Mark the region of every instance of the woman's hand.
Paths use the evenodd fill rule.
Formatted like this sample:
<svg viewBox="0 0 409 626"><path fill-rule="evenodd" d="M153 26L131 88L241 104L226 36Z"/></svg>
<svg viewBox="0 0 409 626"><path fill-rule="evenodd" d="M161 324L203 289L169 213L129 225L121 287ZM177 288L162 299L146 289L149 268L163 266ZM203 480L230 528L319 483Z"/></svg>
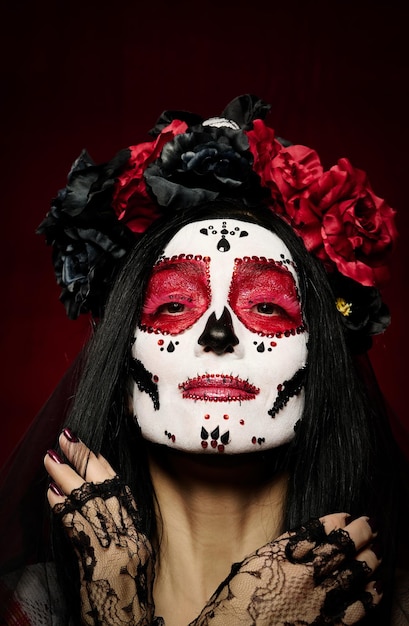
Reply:
<svg viewBox="0 0 409 626"><path fill-rule="evenodd" d="M106 626L125 624L143 626L153 623L154 609L152 594L154 575L154 556L149 540L140 530L140 521L135 503L128 487L122 483L108 462L100 455L95 455L66 428L59 438L60 447L68 462L64 462L55 451L49 450L43 462L52 480L47 496L54 513L64 527L78 558L81 582L81 616L84 624L102 624Z"/></svg>
<svg viewBox="0 0 409 626"><path fill-rule="evenodd" d="M296 530L285 533L276 540L259 549L239 563L234 565L230 574L217 590L199 616L189 626L289 626L317 625L350 626L360 621L372 607L379 603L381 596L377 591L375 581L368 582L369 578L381 562L370 547L376 536L367 517L362 517L348 523L348 515L339 513L312 520Z"/></svg>

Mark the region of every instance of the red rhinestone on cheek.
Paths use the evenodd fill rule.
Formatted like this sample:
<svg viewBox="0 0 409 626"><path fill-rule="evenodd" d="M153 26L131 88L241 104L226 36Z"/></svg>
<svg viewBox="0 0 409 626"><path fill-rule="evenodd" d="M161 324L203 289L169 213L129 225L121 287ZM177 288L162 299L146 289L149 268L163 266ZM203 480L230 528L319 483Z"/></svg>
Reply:
<svg viewBox="0 0 409 626"><path fill-rule="evenodd" d="M217 446L217 440L212 440L211 442L211 446L212 448L216 448Z"/></svg>
<svg viewBox="0 0 409 626"><path fill-rule="evenodd" d="M201 441L201 445L203 449L206 449L208 446L208 442L206 441Z"/></svg>
<svg viewBox="0 0 409 626"><path fill-rule="evenodd" d="M217 449L219 449L217 450L221 453L224 452L225 446L223 444L219 444Z"/></svg>
<svg viewBox="0 0 409 626"><path fill-rule="evenodd" d="M244 425L245 423L245 422L242 418L239 423L241 424L239 425Z"/></svg>
<svg viewBox="0 0 409 626"><path fill-rule="evenodd" d="M159 346L162 346L164 344L164 340L163 339L159 339L157 343L158 343Z"/></svg>
<svg viewBox="0 0 409 626"><path fill-rule="evenodd" d="M153 381L153 382L157 383L159 381L159 377L157 375L153 375L152 379Z"/></svg>
<svg viewBox="0 0 409 626"><path fill-rule="evenodd" d="M224 413L223 417L226 421L227 420L229 419L229 415L225 414Z"/></svg>
<svg viewBox="0 0 409 626"><path fill-rule="evenodd" d="M208 420L209 418L210 420L210 415L209 414L205 414L204 417L204 419Z"/></svg>
<svg viewBox="0 0 409 626"><path fill-rule="evenodd" d="M252 440L252 444L256 444L257 440L256 437L253 436L251 442Z"/></svg>

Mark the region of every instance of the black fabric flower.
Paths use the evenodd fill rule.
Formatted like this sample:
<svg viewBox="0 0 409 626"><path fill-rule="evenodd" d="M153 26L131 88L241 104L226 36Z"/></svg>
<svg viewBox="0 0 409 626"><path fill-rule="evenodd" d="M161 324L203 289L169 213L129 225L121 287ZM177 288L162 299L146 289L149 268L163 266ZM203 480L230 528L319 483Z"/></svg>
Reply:
<svg viewBox="0 0 409 626"><path fill-rule="evenodd" d="M123 150L109 163L96 166L86 151L83 151L74 164L68 176L67 186L61 190L53 201L50 210L37 229L37 233L45 235L47 244L53 246L52 256L57 283L62 287L60 298L64 305L69 318L75 319L82 313L90 312L96 317L101 316L108 286L118 265L118 261L126 254L134 241L134 236L118 219L111 205L111 201L115 177L129 158L129 150Z"/></svg>
<svg viewBox="0 0 409 626"><path fill-rule="evenodd" d="M255 119L265 119L272 106L254 94L244 94L233 99L224 109L218 119L222 119L234 121L238 128L245 130L251 129ZM165 110L158 118L155 125L148 133L156 138L173 120L182 120L192 129L199 129L204 119L202 116L183 110Z"/></svg>
<svg viewBox="0 0 409 626"><path fill-rule="evenodd" d="M175 210L180 207L195 206L204 201L211 201L220 196L233 198L239 196L251 204L260 200L266 196L266 190L261 187L259 177L252 171L253 159L246 136L240 129L222 125L217 127L218 119L223 124L222 118L216 118L208 125L202 125L196 129L177 136L164 147L160 158L146 169L145 176L146 185L160 206Z"/></svg>
<svg viewBox="0 0 409 626"><path fill-rule="evenodd" d="M390 313L388 308L381 298L378 288L365 286L337 272L328 275L335 298L335 303L345 328L348 342L355 353L360 353L369 349L372 344L372 336L384 332L390 323Z"/></svg>

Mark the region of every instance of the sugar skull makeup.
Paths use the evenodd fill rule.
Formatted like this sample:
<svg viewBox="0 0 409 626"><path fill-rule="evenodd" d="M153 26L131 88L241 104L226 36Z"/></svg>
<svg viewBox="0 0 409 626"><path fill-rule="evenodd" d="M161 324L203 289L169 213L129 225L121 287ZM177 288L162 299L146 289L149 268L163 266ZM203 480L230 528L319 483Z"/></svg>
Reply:
<svg viewBox="0 0 409 626"><path fill-rule="evenodd" d="M145 439L189 452L214 453L243 453L280 446L293 438L295 425L302 415L304 404L304 379L307 360L307 333L302 315L296 268L288 249L278 236L258 225L231 219L213 219L190 224L182 228L169 243L153 269L146 293L140 324L136 330L133 348L133 403L135 416Z"/></svg>

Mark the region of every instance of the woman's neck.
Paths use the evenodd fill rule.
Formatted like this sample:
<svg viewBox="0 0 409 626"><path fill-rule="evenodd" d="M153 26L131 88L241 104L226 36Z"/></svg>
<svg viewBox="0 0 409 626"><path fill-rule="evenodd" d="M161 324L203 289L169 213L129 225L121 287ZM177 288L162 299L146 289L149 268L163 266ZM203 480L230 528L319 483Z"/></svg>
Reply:
<svg viewBox="0 0 409 626"><path fill-rule="evenodd" d="M159 529L159 544L155 593L156 613L165 618L166 626L187 623L196 617L217 587L229 573L233 563L241 561L246 556L281 533L287 478L285 473L275 473L271 471L275 453L232 456L214 456L190 455L162 448L152 447L150 451L150 468L158 505Z"/></svg>

